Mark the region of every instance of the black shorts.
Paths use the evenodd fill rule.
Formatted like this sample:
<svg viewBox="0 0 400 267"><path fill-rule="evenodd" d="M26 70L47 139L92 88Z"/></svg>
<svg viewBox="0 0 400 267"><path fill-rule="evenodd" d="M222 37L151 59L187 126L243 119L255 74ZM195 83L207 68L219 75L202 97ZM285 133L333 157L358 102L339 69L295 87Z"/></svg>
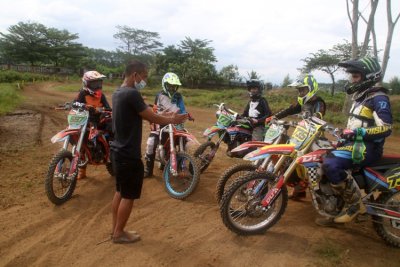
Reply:
<svg viewBox="0 0 400 267"><path fill-rule="evenodd" d="M120 193L122 198L129 199L139 199L141 195L144 173L144 167L141 159L127 159L121 156L115 152L111 152L111 158L113 166L114 173L116 178L116 191Z"/></svg>

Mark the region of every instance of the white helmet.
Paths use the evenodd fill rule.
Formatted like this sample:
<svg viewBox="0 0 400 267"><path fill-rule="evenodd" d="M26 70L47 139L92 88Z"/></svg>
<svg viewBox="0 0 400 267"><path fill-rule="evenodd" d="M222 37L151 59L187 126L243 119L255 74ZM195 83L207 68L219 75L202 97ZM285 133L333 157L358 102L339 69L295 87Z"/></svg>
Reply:
<svg viewBox="0 0 400 267"><path fill-rule="evenodd" d="M164 75L162 81L162 88L165 93L171 98L176 92L181 84L181 83L178 76L174 73L170 72Z"/></svg>

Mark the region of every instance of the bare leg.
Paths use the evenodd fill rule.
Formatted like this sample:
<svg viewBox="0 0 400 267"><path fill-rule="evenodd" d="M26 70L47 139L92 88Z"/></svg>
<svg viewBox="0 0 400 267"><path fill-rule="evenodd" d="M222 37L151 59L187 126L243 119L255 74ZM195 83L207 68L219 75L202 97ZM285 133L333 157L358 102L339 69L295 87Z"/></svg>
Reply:
<svg viewBox="0 0 400 267"><path fill-rule="evenodd" d="M118 208L115 222L115 226L113 236L114 237L116 238L124 234L124 229L131 213L134 201L131 199L120 198L120 202Z"/></svg>
<svg viewBox="0 0 400 267"><path fill-rule="evenodd" d="M112 229L111 233L113 233L114 232L116 223L118 210L121 200L121 196L120 192L115 192L112 203Z"/></svg>

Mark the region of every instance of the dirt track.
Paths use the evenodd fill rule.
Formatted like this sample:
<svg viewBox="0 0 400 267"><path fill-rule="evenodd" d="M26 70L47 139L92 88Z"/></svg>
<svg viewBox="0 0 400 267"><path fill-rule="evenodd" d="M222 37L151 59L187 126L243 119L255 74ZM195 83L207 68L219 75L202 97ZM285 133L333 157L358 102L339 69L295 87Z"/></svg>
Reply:
<svg viewBox="0 0 400 267"><path fill-rule="evenodd" d="M195 193L185 201L170 199L164 190L160 173L156 171L157 177L145 180L142 198L136 203L127 228L139 231L143 241L129 245L115 245L110 242L99 243L109 236L111 221L111 201L113 194L113 180L103 166L96 168L89 166L88 171L89 178L78 182L73 198L62 206L53 206L44 194L44 178L50 159L60 146L49 143L50 137L66 126L66 112L51 110L55 105L72 99L75 94L51 91L52 84L35 84L24 89L25 101L16 114L0 117L0 176L1 180L0 189L0 266L148 266L379 266L400 266L399 250L387 247L372 229L370 222L359 224L354 223L340 228L319 228L313 222L316 216L309 200L301 202L289 202L287 210L279 223L262 236L240 237L227 230L222 224L214 195L214 189L219 175L236 161L226 157L221 149L216 159L203 175ZM201 132L215 121L213 110L189 109L196 119L194 124L188 122L186 127L202 141ZM392 144L390 152L397 152L393 145L399 142L397 137L387 143ZM147 136L146 132L143 136L143 146Z"/></svg>

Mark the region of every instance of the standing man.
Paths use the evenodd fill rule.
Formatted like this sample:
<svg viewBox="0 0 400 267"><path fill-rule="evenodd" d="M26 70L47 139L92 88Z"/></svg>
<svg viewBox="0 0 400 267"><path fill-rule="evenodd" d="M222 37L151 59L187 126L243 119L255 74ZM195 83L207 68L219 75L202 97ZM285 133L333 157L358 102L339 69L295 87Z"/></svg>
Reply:
<svg viewBox="0 0 400 267"><path fill-rule="evenodd" d="M112 205L113 224L112 233L112 241L115 243L132 243L140 240L140 236L134 231L127 231L124 229L131 213L134 200L140 198L143 180L144 168L141 158L142 128L142 119L158 124L179 124L184 122L187 118L187 114L183 114L171 113L166 116L157 115L145 104L139 91L145 87L148 75L148 71L146 65L138 61L131 61L125 68L125 77L121 87L115 91L112 98L113 114L113 124L114 140L111 145L111 154L116 180L116 191L113 198Z"/></svg>

